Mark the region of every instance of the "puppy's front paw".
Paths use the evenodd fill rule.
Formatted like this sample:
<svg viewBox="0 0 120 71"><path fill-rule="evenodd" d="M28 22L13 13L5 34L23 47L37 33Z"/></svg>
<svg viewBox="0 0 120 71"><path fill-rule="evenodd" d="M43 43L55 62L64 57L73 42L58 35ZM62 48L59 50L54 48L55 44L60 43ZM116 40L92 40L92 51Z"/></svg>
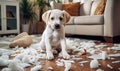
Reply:
<svg viewBox="0 0 120 71"><path fill-rule="evenodd" d="M63 52L63 54L62 52L63 58L68 59L70 58L70 56L67 52Z"/></svg>
<svg viewBox="0 0 120 71"><path fill-rule="evenodd" d="M52 52L47 52L47 59L50 60L54 59L54 56Z"/></svg>

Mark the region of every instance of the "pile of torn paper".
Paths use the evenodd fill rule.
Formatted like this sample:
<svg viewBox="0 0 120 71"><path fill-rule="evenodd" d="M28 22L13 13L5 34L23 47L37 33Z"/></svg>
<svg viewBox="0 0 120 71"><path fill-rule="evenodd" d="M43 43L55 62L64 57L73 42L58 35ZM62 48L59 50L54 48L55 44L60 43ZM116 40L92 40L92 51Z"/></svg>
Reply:
<svg viewBox="0 0 120 71"><path fill-rule="evenodd" d="M76 38L66 38L66 39L68 50L70 49L73 50L69 53L72 53L71 58L68 60L64 60L66 59L59 58L56 60L56 64L57 66L61 66L65 68L64 71L69 71L71 68L73 63L74 64L77 60L81 64L79 65L84 67L85 63L88 63L89 62L90 66L90 68L98 68L97 71L104 71L103 69L99 69L100 65L101 65L98 60L99 59L103 60L110 59L117 57L120 57L120 53L114 54L109 54L105 51L104 51L101 49L105 47L108 45L106 45L102 43L101 43L97 45L96 45L95 41L89 40L80 39ZM40 60L41 59L46 59L46 53L44 52L40 53L41 51L41 47L40 49L39 44L41 37L31 36L34 38L33 41L34 43L30 46L26 48L16 46L15 48L5 49L1 48L0 51L0 66L7 66L0 71L25 71L26 66L27 67L31 67L32 65L31 71L37 71L42 70L43 66ZM120 50L120 44L116 44L112 47L108 47L109 52L110 50L114 50L116 52ZM81 54L85 53L86 52L87 59L88 58L92 59L91 61L79 61L82 60L82 59L85 60L82 57L78 56L75 55L80 54ZM120 63L120 60L116 60L118 61L112 61L113 65L115 63ZM107 64L107 66L108 68L113 69L113 67L109 64ZM47 68L53 70L55 69L52 67ZM60 55L60 53L58 57L62 57ZM9 43L6 40L7 44ZM89 56L87 55L90 54ZM119 67L118 69L120 69ZM3 41L2 42L3 44Z"/></svg>

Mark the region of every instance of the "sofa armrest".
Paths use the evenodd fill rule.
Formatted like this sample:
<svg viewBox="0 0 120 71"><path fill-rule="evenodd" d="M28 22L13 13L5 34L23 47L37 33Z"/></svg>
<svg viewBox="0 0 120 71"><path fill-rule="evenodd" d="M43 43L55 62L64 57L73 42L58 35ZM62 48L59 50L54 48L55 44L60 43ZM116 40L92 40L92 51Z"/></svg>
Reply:
<svg viewBox="0 0 120 71"><path fill-rule="evenodd" d="M120 22L120 7L119 9L120 5L120 0L107 0L107 1L104 14L104 36L111 37L117 36L120 35L119 30L120 26L119 28L120 24L119 26Z"/></svg>

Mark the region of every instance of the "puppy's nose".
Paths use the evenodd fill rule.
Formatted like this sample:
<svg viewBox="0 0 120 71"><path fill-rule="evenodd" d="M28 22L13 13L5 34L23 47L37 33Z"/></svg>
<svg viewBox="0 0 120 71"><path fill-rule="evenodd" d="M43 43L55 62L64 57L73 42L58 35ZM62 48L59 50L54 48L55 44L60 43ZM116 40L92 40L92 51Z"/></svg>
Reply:
<svg viewBox="0 0 120 71"><path fill-rule="evenodd" d="M60 27L60 25L59 24L55 24L55 29L59 29Z"/></svg>

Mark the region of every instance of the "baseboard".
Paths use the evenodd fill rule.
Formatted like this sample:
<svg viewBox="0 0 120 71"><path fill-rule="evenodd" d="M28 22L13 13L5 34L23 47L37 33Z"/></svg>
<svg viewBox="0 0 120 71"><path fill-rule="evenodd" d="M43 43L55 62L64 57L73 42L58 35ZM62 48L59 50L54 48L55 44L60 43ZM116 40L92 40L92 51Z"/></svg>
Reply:
<svg viewBox="0 0 120 71"><path fill-rule="evenodd" d="M120 36L111 37L103 36L95 36L83 35L76 35L70 34L66 34L66 38L67 37L79 38L82 39L80 38L85 39L92 40L96 40L107 43L120 43Z"/></svg>
<svg viewBox="0 0 120 71"><path fill-rule="evenodd" d="M118 36L110 37L104 36L104 40L108 43L120 43L120 36Z"/></svg>

